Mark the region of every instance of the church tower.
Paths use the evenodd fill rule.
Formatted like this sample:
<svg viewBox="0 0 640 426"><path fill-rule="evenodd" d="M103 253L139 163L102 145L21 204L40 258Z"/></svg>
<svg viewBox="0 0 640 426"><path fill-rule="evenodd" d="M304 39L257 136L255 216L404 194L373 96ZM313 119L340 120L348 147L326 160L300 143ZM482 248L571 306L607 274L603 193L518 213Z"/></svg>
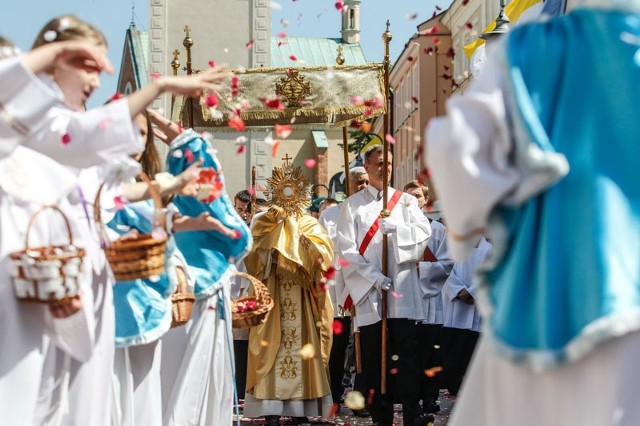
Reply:
<svg viewBox="0 0 640 426"><path fill-rule="evenodd" d="M361 0L345 0L342 12L342 30L341 30L343 42L349 44L355 44L360 42L360 28L359 24L360 16L360 6Z"/></svg>

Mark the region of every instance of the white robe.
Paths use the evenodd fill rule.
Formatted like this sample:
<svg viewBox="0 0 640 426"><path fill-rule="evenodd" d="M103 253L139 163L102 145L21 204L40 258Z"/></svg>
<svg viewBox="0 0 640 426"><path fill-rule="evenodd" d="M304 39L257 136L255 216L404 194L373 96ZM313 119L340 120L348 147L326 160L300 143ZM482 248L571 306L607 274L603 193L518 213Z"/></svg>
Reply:
<svg viewBox="0 0 640 426"><path fill-rule="evenodd" d="M350 263L342 268L345 283L356 307L356 327L371 325L381 320L381 294L378 289L386 277L382 273L382 234L378 230L363 255L358 254L360 245L375 219L382 211L382 200L376 200L377 190L370 186L351 196L342 203L337 230L337 242L341 257ZM422 295L418 281L417 262L422 256L431 232L428 220L419 209L415 198L407 194L403 194L389 217L397 223L397 230L388 236L388 273L393 283L388 295L388 318L399 318L419 319L423 317ZM396 190L390 187L387 195L390 199Z"/></svg>
<svg viewBox="0 0 640 426"><path fill-rule="evenodd" d="M29 137L44 124L47 111L59 101L62 96L59 90L46 84L24 66L20 57L0 60L0 158L5 157L19 144Z"/></svg>
<svg viewBox="0 0 640 426"><path fill-rule="evenodd" d="M351 315L348 310L343 312L342 308L348 295L343 274L341 268L337 240L337 225L339 220L340 210L340 206L336 205L325 209L320 215L319 222L327 232L334 244L334 262L335 274L334 279L329 281L329 293L333 306L335 318Z"/></svg>
<svg viewBox="0 0 640 426"><path fill-rule="evenodd" d="M65 319L52 318L47 305L21 302L16 299L9 276L9 252L25 249L25 235L29 220L42 204L57 204L71 220L74 210L65 197L76 186L76 177L65 168L46 157L18 145L11 155L0 162L0 341L4 342L0 357L0 409L3 424L40 424L58 421L66 407L59 410L58 403L69 404L75 402L68 397L69 385L78 377L71 365L87 361L93 356L95 327L93 311L90 265L85 261L84 276L81 282L83 310ZM39 215L30 234L30 246L65 243L69 240L66 229L57 213L48 210ZM73 236L78 233L78 224L70 220Z"/></svg>
<svg viewBox="0 0 640 426"><path fill-rule="evenodd" d="M443 305L441 293L444 285L453 267L453 262L449 257L447 248L446 229L444 225L436 220L430 222L432 232L427 244L427 246L437 260L436 262L420 261L418 264L418 271L422 293L424 308L422 322L429 324L443 324Z"/></svg>
<svg viewBox="0 0 640 426"><path fill-rule="evenodd" d="M101 247L93 217L93 203L101 181L97 166L85 170L71 170L78 175L81 191L74 190L69 197L73 212L68 219L77 224L76 244L85 248L87 262L92 272L92 312L95 323L95 340L92 356L85 362L81 363L72 360L70 368L74 379L70 382L69 393L70 405L68 413L63 413L63 424L74 425L80 419L90 425L105 425L111 423L112 393L112 379L115 327L112 286L114 279ZM47 112L48 129L41 129L25 145L58 159L66 165L85 167L116 159L125 154L142 150L142 145L137 127L131 120L127 102L123 100L80 114L73 112L60 104ZM60 141L65 131L71 134L71 142L65 146ZM102 199L108 202L110 197L106 195Z"/></svg>
<svg viewBox="0 0 640 426"><path fill-rule="evenodd" d="M162 425L162 417L161 357L162 340L157 340L147 344L136 346L115 348L114 364L113 391L114 397L113 420L113 426Z"/></svg>
<svg viewBox="0 0 640 426"><path fill-rule="evenodd" d="M476 304L467 304L457 299L459 292L465 289L474 299L477 297L476 292L477 287L474 284L474 275L477 268L489 258L492 246L486 239L482 238L477 248L473 250L467 259L456 263L442 289L443 307L444 320L443 325L445 327L472 330L472 331L480 332L481 317Z"/></svg>
<svg viewBox="0 0 640 426"><path fill-rule="evenodd" d="M192 319L184 326L175 328L166 333L163 338L162 366L163 426L193 426L226 425L231 423L234 403L233 344L231 325L230 290L235 268L231 267L221 281L223 290L221 296L217 294L207 298L196 301L193 308ZM218 298L223 297L227 319L222 321L218 314Z"/></svg>

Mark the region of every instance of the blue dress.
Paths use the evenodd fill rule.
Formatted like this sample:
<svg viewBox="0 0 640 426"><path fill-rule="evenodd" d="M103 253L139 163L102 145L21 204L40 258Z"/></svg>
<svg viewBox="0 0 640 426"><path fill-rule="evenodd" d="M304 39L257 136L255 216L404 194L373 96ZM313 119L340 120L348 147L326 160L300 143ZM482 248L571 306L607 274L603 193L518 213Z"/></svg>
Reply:
<svg viewBox="0 0 640 426"><path fill-rule="evenodd" d="M563 153L570 165L570 172L555 185L519 206L499 206L493 216L506 226L508 238L505 253L484 276L491 309L489 320L492 335L503 353L513 360L540 370L580 358L602 341L640 329L640 177L638 173L640 154L640 121L637 116L640 75L640 50L637 43L628 40L640 40L640 16L620 12L583 9L549 22L515 27L508 36L506 59L509 78L505 103L512 106L514 134L526 137L544 151Z"/></svg>
<svg viewBox="0 0 640 426"><path fill-rule="evenodd" d="M170 236L166 243L165 262L165 272L159 276L129 281L117 281L113 288L113 296L115 309L116 333L115 343L117 347L123 347L146 344L158 339L170 328L172 320L172 307L171 296L175 290L176 282L175 273L169 267L169 261L175 249L173 240ZM121 209L117 211L114 217L106 226L120 234L125 234L134 228L142 234L150 234L153 229L154 205L151 199L139 202L127 204Z"/></svg>
<svg viewBox="0 0 640 426"><path fill-rule="evenodd" d="M226 282L235 271L234 263L242 259L251 249L253 241L248 227L236 212L232 201L223 189L220 197L209 203L202 202L193 197L177 196L172 202L183 215L195 217L206 211L228 228L238 231L238 238L234 239L215 231L194 231L182 232L175 235L175 242L188 263L191 275L195 282L195 295L197 299L207 298L220 290L222 283ZM180 174L194 162L202 158L204 168L212 168L219 173L220 180L224 183L222 168L210 144L197 133L192 130L186 130L172 142L167 159L167 171L174 175Z"/></svg>

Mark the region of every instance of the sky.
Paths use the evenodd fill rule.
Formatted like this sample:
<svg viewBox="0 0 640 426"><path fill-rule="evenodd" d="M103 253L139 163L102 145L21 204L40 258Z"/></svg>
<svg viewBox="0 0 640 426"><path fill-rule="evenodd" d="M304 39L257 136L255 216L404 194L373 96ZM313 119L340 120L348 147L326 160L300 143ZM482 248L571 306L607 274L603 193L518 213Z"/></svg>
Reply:
<svg viewBox="0 0 640 426"><path fill-rule="evenodd" d="M148 0L21 0L11 2L3 7L5 13L0 14L0 35L12 40L23 50L28 50L41 27L52 18L64 14L71 13L91 23L104 33L109 43L109 57L117 71L111 76L103 76L100 90L95 92L89 102L89 106L100 105L115 93L126 29L132 21L142 30L148 29ZM398 57L407 41L416 30L416 26L431 17L438 7L445 9L452 0L362 0L360 8L361 45L368 61L381 62L383 55L381 36L385 29L385 20L390 19L393 38L390 48L390 55L392 63ZM284 30L291 37L340 37L341 17L334 5L336 0L271 0L272 36ZM219 0L210 0L213 6Z"/></svg>

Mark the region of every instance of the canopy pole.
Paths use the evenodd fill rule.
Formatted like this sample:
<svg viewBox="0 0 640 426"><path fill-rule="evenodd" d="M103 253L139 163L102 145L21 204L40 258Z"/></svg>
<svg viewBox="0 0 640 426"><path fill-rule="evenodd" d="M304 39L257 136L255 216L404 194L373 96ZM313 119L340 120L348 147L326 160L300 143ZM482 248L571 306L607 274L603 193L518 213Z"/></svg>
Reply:
<svg viewBox="0 0 640 426"><path fill-rule="evenodd" d="M383 61L384 73L384 79L385 101L387 108L383 118L383 131L384 135L383 140L383 208L380 214L381 218L385 218L391 216L387 206L389 179L388 171L389 153L389 148L386 135L391 133L390 128L389 81L389 70L390 66L389 51L389 44L392 39L392 35L390 31L390 23L387 19L386 26L386 31L382 34L382 39L384 43L384 57ZM387 291L382 289L381 300L382 327L381 344L381 395L387 395L387 342L388 338L387 323L387 312L388 310ZM387 235L383 233L382 248L382 271L383 275L388 276L388 246Z"/></svg>

